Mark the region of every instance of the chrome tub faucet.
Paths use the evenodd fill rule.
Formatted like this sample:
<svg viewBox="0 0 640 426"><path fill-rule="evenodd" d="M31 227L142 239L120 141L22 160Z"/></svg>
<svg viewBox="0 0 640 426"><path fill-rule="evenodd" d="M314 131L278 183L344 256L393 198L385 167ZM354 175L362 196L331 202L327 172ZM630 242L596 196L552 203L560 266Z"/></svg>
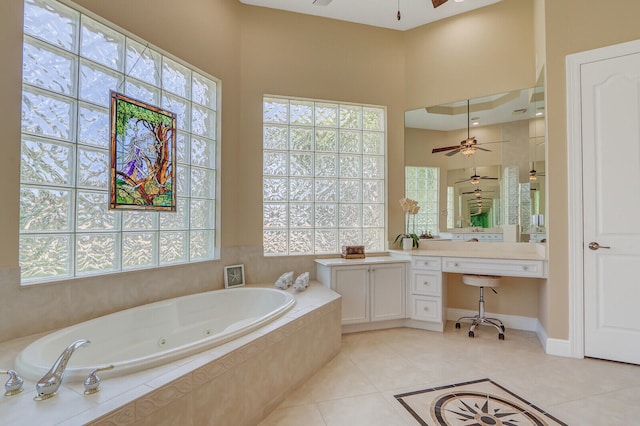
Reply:
<svg viewBox="0 0 640 426"><path fill-rule="evenodd" d="M37 396L33 398L36 400L45 400L54 396L56 393L62 382L69 359L76 349L87 345L91 342L87 339L79 339L70 344L61 354L47 373L40 379L36 385Z"/></svg>

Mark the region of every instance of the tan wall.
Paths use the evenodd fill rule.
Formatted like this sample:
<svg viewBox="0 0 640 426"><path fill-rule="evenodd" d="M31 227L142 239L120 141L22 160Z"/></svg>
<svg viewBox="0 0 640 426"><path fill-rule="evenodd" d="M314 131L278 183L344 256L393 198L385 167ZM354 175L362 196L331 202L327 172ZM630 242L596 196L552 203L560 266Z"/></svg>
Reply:
<svg viewBox="0 0 640 426"><path fill-rule="evenodd" d="M503 0L503 1L456 17L435 22L406 32L407 82L407 110L536 86L533 22L533 0Z"/></svg>
<svg viewBox="0 0 640 426"><path fill-rule="evenodd" d="M568 220L568 198L566 112L566 72L565 61L566 55L640 38L640 27L637 22L640 11L640 3L636 0L620 0L613 2L604 2L597 0L547 0L545 4L546 38L546 49L548 152L547 167L549 214L548 230L549 234L549 287L545 289L549 310L545 327L549 337L564 339L568 337L569 324L568 311Z"/></svg>

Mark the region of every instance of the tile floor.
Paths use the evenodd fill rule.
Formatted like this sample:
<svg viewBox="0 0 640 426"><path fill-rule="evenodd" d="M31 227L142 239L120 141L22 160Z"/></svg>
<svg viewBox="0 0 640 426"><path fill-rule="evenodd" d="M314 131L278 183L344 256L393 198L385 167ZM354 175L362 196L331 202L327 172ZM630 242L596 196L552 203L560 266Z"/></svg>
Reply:
<svg viewBox="0 0 640 426"><path fill-rule="evenodd" d="M590 359L573 359L545 355L535 333L508 329L505 341L499 341L493 330L483 326L479 328L474 339L467 338L467 329L455 330L451 321L443 333L401 328L343 335L342 350L338 355L284 401L260 426L372 426L417 425L416 421L394 398L395 394L483 378L489 378L568 424L577 426L640 425L640 366Z"/></svg>

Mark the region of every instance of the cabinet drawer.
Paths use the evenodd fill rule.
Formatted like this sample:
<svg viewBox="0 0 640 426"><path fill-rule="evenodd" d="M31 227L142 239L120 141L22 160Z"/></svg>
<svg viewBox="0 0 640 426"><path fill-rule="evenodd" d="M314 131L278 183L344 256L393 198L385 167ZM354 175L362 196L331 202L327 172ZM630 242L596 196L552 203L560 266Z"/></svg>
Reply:
<svg viewBox="0 0 640 426"><path fill-rule="evenodd" d="M411 289L411 293L419 295L437 296L441 296L441 287L442 273L439 271L416 271L412 274Z"/></svg>
<svg viewBox="0 0 640 426"><path fill-rule="evenodd" d="M440 312L440 298L432 298L424 296L411 296L411 318L417 320L436 322L441 322L442 318Z"/></svg>
<svg viewBox="0 0 640 426"><path fill-rule="evenodd" d="M473 258L445 258L443 261L442 270L446 272L493 275L500 276L525 277L541 278L545 277L544 262L540 260L521 260L499 259Z"/></svg>
<svg viewBox="0 0 640 426"><path fill-rule="evenodd" d="M441 271L441 258L439 257L415 256L412 257L412 262L411 266L415 269L423 269Z"/></svg>

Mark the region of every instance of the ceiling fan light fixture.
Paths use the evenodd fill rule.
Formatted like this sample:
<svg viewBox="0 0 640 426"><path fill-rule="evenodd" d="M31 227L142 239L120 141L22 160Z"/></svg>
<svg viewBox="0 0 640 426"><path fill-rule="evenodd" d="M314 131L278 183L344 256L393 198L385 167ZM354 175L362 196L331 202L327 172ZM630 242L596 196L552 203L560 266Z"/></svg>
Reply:
<svg viewBox="0 0 640 426"><path fill-rule="evenodd" d="M476 147L474 146L466 146L462 148L461 147L460 152L466 157L471 157L476 151Z"/></svg>
<svg viewBox="0 0 640 426"><path fill-rule="evenodd" d="M471 179L470 181L472 185L478 185L480 182L480 176L474 175Z"/></svg>
<svg viewBox="0 0 640 426"><path fill-rule="evenodd" d="M537 179L537 174L536 170L531 170L529 173L529 180L532 181L536 181Z"/></svg>

